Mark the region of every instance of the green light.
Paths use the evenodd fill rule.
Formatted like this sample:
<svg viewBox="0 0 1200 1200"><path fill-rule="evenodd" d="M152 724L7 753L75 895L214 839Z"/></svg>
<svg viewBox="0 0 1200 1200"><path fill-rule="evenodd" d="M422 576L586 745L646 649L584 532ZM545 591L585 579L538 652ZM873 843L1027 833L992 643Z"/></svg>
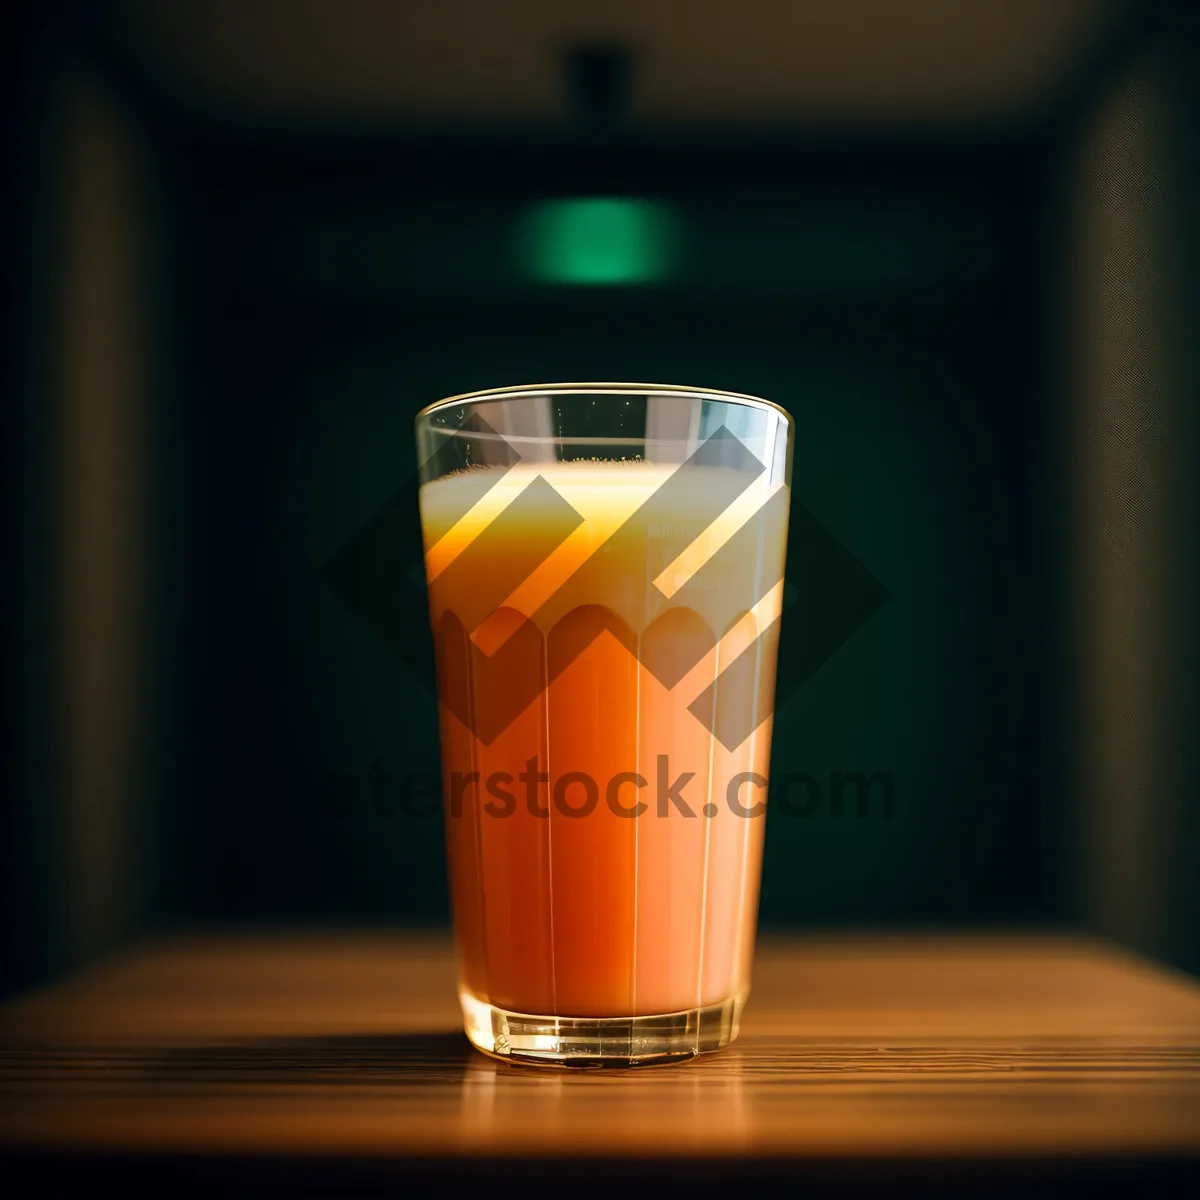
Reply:
<svg viewBox="0 0 1200 1200"><path fill-rule="evenodd" d="M610 285L654 282L669 276L675 264L678 240L677 223L670 209L658 202L616 198L585 198L543 202L525 213L518 230L518 252L524 271L539 282L578 285Z"/></svg>

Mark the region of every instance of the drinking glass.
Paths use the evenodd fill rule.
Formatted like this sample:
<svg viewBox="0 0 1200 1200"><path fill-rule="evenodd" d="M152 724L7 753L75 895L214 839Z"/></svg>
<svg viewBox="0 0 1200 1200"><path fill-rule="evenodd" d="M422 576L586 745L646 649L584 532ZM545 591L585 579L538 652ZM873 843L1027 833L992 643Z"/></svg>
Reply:
<svg viewBox="0 0 1200 1200"><path fill-rule="evenodd" d="M758 899L788 514L793 425L787 413L767 400L719 391L643 384L584 383L505 388L444 399L417 415L421 513L430 613L435 643L449 875L465 1032L477 1049L512 1060L553 1065L637 1065L685 1059L732 1042L749 992Z"/></svg>

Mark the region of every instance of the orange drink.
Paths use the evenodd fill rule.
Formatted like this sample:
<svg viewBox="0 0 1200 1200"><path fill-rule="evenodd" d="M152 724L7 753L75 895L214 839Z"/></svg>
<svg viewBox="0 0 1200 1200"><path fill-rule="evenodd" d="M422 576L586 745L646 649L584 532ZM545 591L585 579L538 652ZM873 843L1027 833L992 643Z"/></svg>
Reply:
<svg viewBox="0 0 1200 1200"><path fill-rule="evenodd" d="M631 1064L687 1057L732 1041L749 990L768 784L773 690L788 515L788 418L766 402L681 389L581 385L489 393L447 402L421 416L450 416L444 432L424 436L427 464L420 499L438 680L448 857L465 1026L480 1050L536 1062ZM617 433L553 434L577 410L598 400L612 410Z"/></svg>

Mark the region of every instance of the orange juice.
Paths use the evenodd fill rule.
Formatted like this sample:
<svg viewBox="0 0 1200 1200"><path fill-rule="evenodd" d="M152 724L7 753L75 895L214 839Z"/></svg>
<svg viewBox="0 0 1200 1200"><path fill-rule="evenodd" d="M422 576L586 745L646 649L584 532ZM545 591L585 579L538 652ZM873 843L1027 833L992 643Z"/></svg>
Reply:
<svg viewBox="0 0 1200 1200"><path fill-rule="evenodd" d="M787 487L731 469L592 461L523 465L500 472L482 497L478 470L425 483L421 500L431 612L437 655L449 870L463 993L515 1014L602 1018L670 1014L746 998L754 939L769 759L775 654L787 523Z"/></svg>

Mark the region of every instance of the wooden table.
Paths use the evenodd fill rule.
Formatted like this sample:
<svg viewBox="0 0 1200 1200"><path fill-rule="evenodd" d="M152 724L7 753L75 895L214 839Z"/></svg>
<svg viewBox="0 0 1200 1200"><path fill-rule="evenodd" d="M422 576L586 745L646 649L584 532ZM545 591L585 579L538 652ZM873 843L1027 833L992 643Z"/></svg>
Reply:
<svg viewBox="0 0 1200 1200"><path fill-rule="evenodd" d="M396 1186L434 1178L649 1181L656 1177L726 1189L787 1175L811 1182L1028 1185L1074 1176L1094 1184L1153 1174L1195 1174L1200 1160L1200 985L1108 946L1074 937L972 934L949 936L835 936L763 940L741 1037L732 1049L687 1064L627 1071L569 1072L507 1066L470 1050L459 1030L451 949L442 935L349 934L195 937L152 944L0 1010L0 1149L68 1183L92 1184L106 1171L172 1187L264 1183Z"/></svg>

